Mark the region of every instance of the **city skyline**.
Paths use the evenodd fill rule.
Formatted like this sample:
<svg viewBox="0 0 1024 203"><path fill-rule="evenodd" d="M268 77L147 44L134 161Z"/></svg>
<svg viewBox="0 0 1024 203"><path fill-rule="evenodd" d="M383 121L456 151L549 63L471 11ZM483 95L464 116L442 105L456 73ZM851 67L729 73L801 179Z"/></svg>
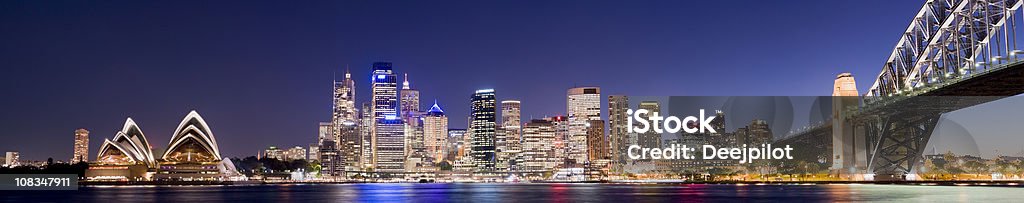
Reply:
<svg viewBox="0 0 1024 203"><path fill-rule="evenodd" d="M546 34L565 30L544 30L549 26L578 22L603 23L558 15L553 17L564 21L549 24L477 13L472 14L502 22L537 23L526 31L499 34L505 28L485 26L484 36L494 37L473 40L513 50L555 50L544 54L555 58L538 57L491 49L474 56L491 56L464 61L467 47L442 53L450 56L433 59L426 49L416 46L394 46L415 41L403 40L385 45L394 51L377 47L371 43L402 37L393 35L374 38L355 36L348 37L372 39L369 45L359 43L343 50L302 42L290 45L272 43L254 46L292 51L308 46L320 52L300 57L277 51L248 51L224 48L277 37L265 35L235 41L200 33L197 41L180 42L180 46L155 42L139 43L156 48L167 48L148 55L127 55L122 58L110 58L136 46L111 42L113 46L93 46L88 42L70 43L68 51L77 51L95 58L86 59L43 47L53 39L69 40L71 36L45 29L34 32L7 32L2 39L11 41L2 51L16 68L3 78L10 83L2 88L15 99L2 101L5 106L18 106L2 116L2 120L12 124L10 133L0 137L0 141L13 144L0 144L0 151L21 151L25 159L42 160L51 157L62 160L71 155L71 131L78 128L88 129L93 137L108 137L117 131L119 121L128 116L149 124L152 139L169 139L174 115L195 108L214 118L220 136L240 140L239 144L222 146L227 156L244 157L268 145L305 146L317 135L317 122L330 120L330 114L321 113L330 106L328 81L339 78L347 65L352 67L360 97L356 103L367 101L370 87L363 78L370 76L365 67L381 58L390 58L401 74L410 74L424 101L437 100L451 117L451 128L466 128L465 116L470 110L466 96L475 89L492 88L498 90L497 100L514 99L523 100L522 121L564 114L564 89L587 85L601 86L606 94L653 95L705 95L718 94L741 95L768 94L791 95L827 95L830 90L825 85L835 73L848 71L868 77L877 72L884 51L891 48L893 34L903 30L910 16L900 11L919 8L919 2L907 2L905 7L865 8L870 13L886 13L876 18L890 20L892 24L875 33L878 42L854 49L866 57L855 57L845 54L843 62L802 64L814 76L791 82L804 87L795 89L764 86L748 87L728 86L713 88L699 85L718 77L750 80L766 73L734 71L727 67L755 67L750 64L718 64L718 71L693 68L716 63L685 63L667 58L686 55L684 51L649 45L649 40L631 40L635 46L603 42L594 44L626 52L596 51L563 48L569 45L600 41L599 37L542 46L519 46L507 44L509 34L525 34L529 37L539 37L535 44L562 40L541 37ZM684 37L667 37L683 29L662 27L684 25L685 21L653 12L637 19L652 19L652 25L635 25L648 30L668 29L665 34L647 33L655 40L684 40ZM140 11L116 11L98 17L75 20L83 26L70 33L110 41L103 33L105 25L96 21ZM624 67L668 71L651 82L624 85L613 70ZM92 13L77 11L63 16L43 15L21 12L6 12L0 22L34 19L38 21L66 21ZM128 27L113 36L130 43L169 36L151 32L151 27ZM488 70L480 74L517 76L499 80L468 78L446 83L440 79L478 68ZM435 48L454 42L418 27L411 32ZM382 18L382 25L401 24L420 15L448 11L439 7L437 11ZM586 16L599 16L600 11L616 5L599 4L592 8L569 11ZM558 77L566 73L591 69L598 68L593 77ZM154 7L152 18L159 22L175 16ZM222 15L215 12L224 5L214 4L199 16L212 18ZM460 21L448 29L459 30L472 28L477 22ZM629 50L657 53L653 58L636 58ZM165 24L169 28L188 33L192 25ZM205 89L188 98L170 96L195 89ZM78 81L78 85L37 83L37 81ZM635 28L625 22L607 22L618 29ZM688 74L698 76L689 81L675 82L673 75L681 77ZM8 8L33 8L46 6L25 3ZM339 29L348 30L361 25L346 21ZM16 22L11 30L37 29ZM193 73L182 78L166 77L179 71ZM392 6L384 3L379 5L355 5L366 9ZM230 19L215 23L252 22L248 19ZM67 104L64 93L80 99ZM38 63L37 59L48 56L58 60ZM208 43L212 49L190 53ZM630 35L618 30L603 36ZM90 148L99 147L98 139L90 139ZM669 61L657 65L643 64L663 59ZM41 33L40 38L28 37L22 33ZM487 9L506 5L474 5ZM584 26L584 31L602 31L597 28ZM83 47L106 47L94 52ZM134 20L124 19L121 23L136 25ZM35 123L57 123L42 128ZM360 12L342 13L340 19ZM212 56L235 52L221 59ZM864 89L870 82L861 82L858 89ZM826 31L843 32L852 27ZM539 8L560 7L554 3ZM41 101L58 105L33 104ZM257 8L274 6L250 4ZM528 77L536 77L540 80L521 80ZM126 92L137 93L130 97L124 96ZM504 68L479 67L492 65ZM776 81L760 79L766 83Z"/></svg>

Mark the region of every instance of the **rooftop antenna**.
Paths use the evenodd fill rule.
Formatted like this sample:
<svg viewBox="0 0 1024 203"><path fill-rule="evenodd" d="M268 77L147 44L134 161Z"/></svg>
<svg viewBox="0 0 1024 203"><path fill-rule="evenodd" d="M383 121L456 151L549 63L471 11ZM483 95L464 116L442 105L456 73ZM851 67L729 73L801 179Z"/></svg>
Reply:
<svg viewBox="0 0 1024 203"><path fill-rule="evenodd" d="M402 84L403 84L402 90L403 89L410 89L410 85L408 81L408 74L406 73L404 73L404 80Z"/></svg>
<svg viewBox="0 0 1024 203"><path fill-rule="evenodd" d="M348 79L352 76L350 76L350 71L349 64L346 64L346 79Z"/></svg>

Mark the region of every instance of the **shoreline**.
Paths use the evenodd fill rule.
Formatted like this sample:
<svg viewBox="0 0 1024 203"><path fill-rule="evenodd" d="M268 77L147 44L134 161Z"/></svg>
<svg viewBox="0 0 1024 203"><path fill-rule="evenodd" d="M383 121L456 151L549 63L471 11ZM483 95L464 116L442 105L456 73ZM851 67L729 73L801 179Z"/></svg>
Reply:
<svg viewBox="0 0 1024 203"><path fill-rule="evenodd" d="M78 185L83 187L94 186L191 186L214 185L238 185L242 186L249 185L281 185L298 184L321 185L348 184L598 184L621 185L689 185L693 184L700 185L817 185L897 185L920 186L977 186L1000 187L1024 187L1024 180L964 180L960 181L689 181L667 182L636 182L614 181L594 181L572 182L530 182L508 183L482 182L425 183L407 182L386 183L366 182L357 181L349 182L345 181L329 182L277 182L255 181L149 181L115 182L87 181L79 182Z"/></svg>

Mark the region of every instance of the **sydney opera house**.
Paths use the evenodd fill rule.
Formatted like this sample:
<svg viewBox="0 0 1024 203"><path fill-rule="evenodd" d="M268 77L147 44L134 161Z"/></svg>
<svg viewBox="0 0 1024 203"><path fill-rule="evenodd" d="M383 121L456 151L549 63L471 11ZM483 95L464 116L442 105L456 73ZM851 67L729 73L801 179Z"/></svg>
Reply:
<svg viewBox="0 0 1024 203"><path fill-rule="evenodd" d="M158 158L139 126L129 117L121 130L116 133L113 139L106 139L100 147L96 161L92 163L86 173L86 177L91 180L113 180L142 181L161 180L184 181L218 181L237 180L245 177L240 175L231 162L220 155L216 139L206 122L196 111L192 111L179 123L168 145Z"/></svg>

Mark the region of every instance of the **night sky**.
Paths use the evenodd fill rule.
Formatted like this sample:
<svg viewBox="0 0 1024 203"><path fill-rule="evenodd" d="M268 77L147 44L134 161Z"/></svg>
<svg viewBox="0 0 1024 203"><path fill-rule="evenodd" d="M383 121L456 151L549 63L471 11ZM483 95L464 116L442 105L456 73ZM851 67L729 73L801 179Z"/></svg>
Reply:
<svg viewBox="0 0 1024 203"><path fill-rule="evenodd" d="M522 99L523 119L565 114L565 90L577 85L600 85L604 96L612 94L643 95L829 95L835 74L852 71L862 92L870 86L893 47L924 1L806 1L487 1L481 2L365 1L339 2L183 1L165 2L111 1L0 1L0 107L4 107L0 119L0 151L21 151L23 159L42 160L48 157L64 161L71 157L75 128L92 130L90 152L93 158L103 138L112 138L128 116L136 120L154 147L165 148L175 125L194 108L209 122L225 157L251 156L268 146L305 146L315 141L318 122L331 119L331 79L342 76L348 65L357 81L357 97L361 103L369 98L369 72L372 61L391 61L398 75L408 73L413 87L420 90L424 109L436 99L449 115L451 128L464 128L470 108L469 98L475 89L495 88L499 99Z"/></svg>

